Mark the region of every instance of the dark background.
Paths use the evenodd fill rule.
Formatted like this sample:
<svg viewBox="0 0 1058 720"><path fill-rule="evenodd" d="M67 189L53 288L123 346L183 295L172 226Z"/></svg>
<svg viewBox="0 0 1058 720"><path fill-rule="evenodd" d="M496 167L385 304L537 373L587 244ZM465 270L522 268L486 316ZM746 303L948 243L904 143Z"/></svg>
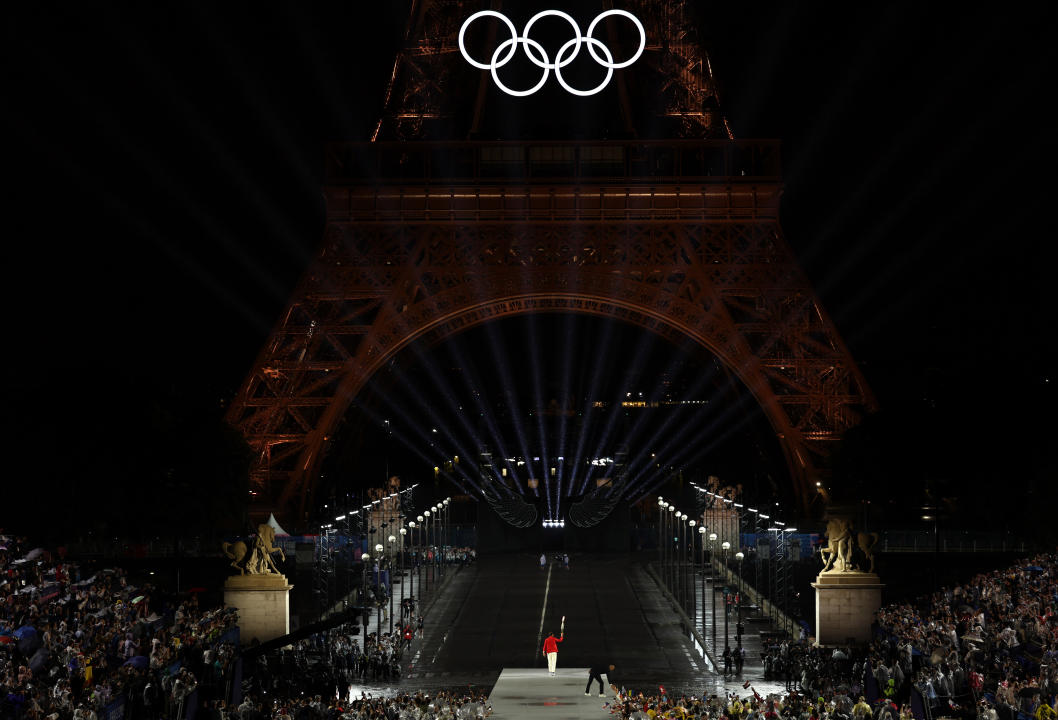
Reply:
<svg viewBox="0 0 1058 720"><path fill-rule="evenodd" d="M6 477L15 499L0 517L1 525L63 522L137 533L157 521L150 510L226 488L234 505L245 457L219 420L315 250L323 228L322 161L325 141L370 137L406 19L405 3L268 4L191 2L123 4L25 3L9 7L4 25L4 253ZM1051 100L1055 65L1055 7L1012 3L949 7L923 3L702 3L696 9L735 137L782 139L786 185L782 214L785 233L878 397L882 411L852 437L837 466L877 496L909 500L893 517L948 497L952 522L1039 531L1058 478L1054 452L1053 203L1056 152ZM176 531L223 522L186 509L162 514ZM525 130L553 110L525 100Z"/></svg>

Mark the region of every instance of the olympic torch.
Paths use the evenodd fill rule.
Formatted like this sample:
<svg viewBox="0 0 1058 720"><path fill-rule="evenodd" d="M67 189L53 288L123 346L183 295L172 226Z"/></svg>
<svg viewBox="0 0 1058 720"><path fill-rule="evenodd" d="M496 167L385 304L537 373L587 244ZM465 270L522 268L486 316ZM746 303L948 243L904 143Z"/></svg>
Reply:
<svg viewBox="0 0 1058 720"><path fill-rule="evenodd" d="M560 637L564 637L564 632L565 616L562 616L561 620L560 629Z"/></svg>

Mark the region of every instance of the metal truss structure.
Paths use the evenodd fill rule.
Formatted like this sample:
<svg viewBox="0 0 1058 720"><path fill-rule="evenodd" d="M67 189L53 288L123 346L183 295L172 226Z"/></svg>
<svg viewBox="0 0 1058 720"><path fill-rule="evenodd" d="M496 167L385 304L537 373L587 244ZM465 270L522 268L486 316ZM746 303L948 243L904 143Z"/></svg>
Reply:
<svg viewBox="0 0 1058 720"><path fill-rule="evenodd" d="M680 343L689 339L715 355L753 394L774 428L798 496L806 509L816 496L814 483L831 445L875 403L864 380L785 242L778 220L781 185L778 142L733 140L718 113L711 70L686 17L688 3L675 0L635 0L629 3L648 24L648 70L638 76L621 72L621 101L631 126L634 89L650 88L654 118L666 121L665 139L568 142L450 141L456 137L474 137L486 80L470 74L454 42L460 23L483 3L449 0L415 1L404 50L396 61L375 143L333 145L328 152L327 213L324 243L231 405L227 420L242 432L256 454L252 478L255 507L296 523L306 519L320 465L337 425L355 397L378 369L413 341L435 342L485 322L526 313L569 312L616 318ZM454 84L478 89L472 118L446 115L444 98Z"/></svg>
<svg viewBox="0 0 1058 720"><path fill-rule="evenodd" d="M467 0L413 0L405 38L396 58L386 92L383 114L371 140L449 140L476 137L481 128L489 79L487 74L476 70L461 60L457 37L463 22L471 13L484 8L501 10L502 1L474 2ZM668 137L733 138L722 112L709 58L700 42L690 0L630 0L617 5L635 14L644 23L648 39L642 67L636 74L620 73L616 79L624 129L628 137L639 136L637 109L644 106L663 124L651 123ZM616 5L612 0L603 1L600 9L610 9ZM455 108L472 108L468 116L461 116Z"/></svg>

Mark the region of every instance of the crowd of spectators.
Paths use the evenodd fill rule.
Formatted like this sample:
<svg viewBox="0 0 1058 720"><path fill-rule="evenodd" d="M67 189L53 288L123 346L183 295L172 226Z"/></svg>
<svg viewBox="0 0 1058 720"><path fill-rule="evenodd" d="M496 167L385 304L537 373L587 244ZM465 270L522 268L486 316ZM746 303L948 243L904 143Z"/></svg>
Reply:
<svg viewBox="0 0 1058 720"><path fill-rule="evenodd" d="M1002 570L978 575L967 583L932 594L919 602L888 605L879 612L874 642L867 648L830 651L784 641L766 648L764 660L766 676L785 681L787 689L795 689L814 697L865 693L867 697L913 709L916 715L976 717L983 714L1009 720L1024 717L1050 717L1058 687L1054 664L1058 650L1058 555L1041 555Z"/></svg>
<svg viewBox="0 0 1058 720"><path fill-rule="evenodd" d="M624 719L635 720L675 719L682 720L802 720L865 720L870 717L892 720L911 720L910 708L899 711L892 703L880 703L875 710L861 698L855 703L845 695L834 696L828 701L821 697L812 697L805 693L793 692L763 697L754 691L750 695L741 696L737 693L728 693L723 696L714 694L703 697L691 696L669 697L660 687L658 693L627 693L609 705L611 714Z"/></svg>
<svg viewBox="0 0 1058 720"><path fill-rule="evenodd" d="M471 547L445 547L443 551L435 546L428 546L424 548L413 547L408 550L408 557L412 565L417 567L421 564L431 564L443 557L444 563L448 565L460 564L465 565L476 561L476 550Z"/></svg>
<svg viewBox="0 0 1058 720"><path fill-rule="evenodd" d="M486 693L468 690L443 690L432 695L419 692L386 697L362 693L359 697L345 700L320 695L277 698L253 695L247 697L235 710L236 718L225 718L225 720L339 720L469 720L488 717L491 713Z"/></svg>
<svg viewBox="0 0 1058 720"><path fill-rule="evenodd" d="M414 636L414 608L406 603L395 633L369 633L362 648L350 625L318 633L270 656L260 655L256 668L248 668L245 699L236 707L225 704L236 647L220 640L238 623L234 610L199 608L197 596L164 597L148 583L135 588L121 569L100 570L83 579L81 567L55 554L28 547L24 539L0 535L0 720L107 720L113 702L124 697L123 718L130 720L184 720L189 705L203 703L205 720L359 720L369 718L420 720L481 718L492 713L485 695L470 690L349 698L353 682L398 680L401 655ZM890 604L878 612L872 643L860 648L816 648L805 640L777 639L763 646L764 679L784 685L784 691L762 697L746 682L747 694L667 696L661 687L657 693L626 692L608 706L613 715L634 720L670 718L685 720L905 720L945 716L979 720L1058 720L1058 554L1042 554L910 603ZM454 547L446 562L471 562L474 552Z"/></svg>
<svg viewBox="0 0 1058 720"><path fill-rule="evenodd" d="M150 583L135 588L121 569L105 569L82 579L82 567L64 561L63 552L52 553L28 547L25 539L0 535L0 718L16 720L104 720L113 703L119 701L130 719L163 717L182 720L187 705L201 697L208 698L222 690L235 654L235 644L220 641L237 622L236 612L222 609L200 610L196 594L183 599L162 597Z"/></svg>
<svg viewBox="0 0 1058 720"><path fill-rule="evenodd" d="M325 698L348 696L350 687L355 683L397 681L401 674L400 663L404 650L411 641L410 628L403 628L392 633L368 633L362 648L357 634L361 628L351 624L345 624L312 635L274 652L260 655L249 670L244 686L250 693L278 697L298 697L318 694Z"/></svg>
<svg viewBox="0 0 1058 720"><path fill-rule="evenodd" d="M746 682L747 695L670 697L663 693L631 693L611 705L611 713L622 718L703 718L733 720L898 720L949 717L983 720L1056 720L1058 714L1058 554L1042 554L1002 570L981 574L964 584L941 590L917 602L887 605L878 614L873 641L865 647L817 648L804 639L776 639L763 645L764 680L781 685L785 691L762 697Z"/></svg>
<svg viewBox="0 0 1058 720"><path fill-rule="evenodd" d="M925 698L930 708L948 715L972 716L977 713L994 714L1003 720L1015 720L1019 715L1052 717L1058 685L1054 662L1058 659L1058 554L1042 554L1005 569L978 575L968 582L933 594L917 605L903 604L884 607L878 617L878 639L873 645L868 668L883 694L900 692L900 684L912 683Z"/></svg>

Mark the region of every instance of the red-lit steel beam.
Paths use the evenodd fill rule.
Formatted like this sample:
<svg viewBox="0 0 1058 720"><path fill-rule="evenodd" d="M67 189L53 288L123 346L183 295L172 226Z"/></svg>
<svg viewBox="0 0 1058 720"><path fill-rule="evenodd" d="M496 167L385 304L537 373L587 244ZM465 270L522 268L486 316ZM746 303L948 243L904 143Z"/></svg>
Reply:
<svg viewBox="0 0 1058 720"><path fill-rule="evenodd" d="M594 195L608 187L528 183L518 194L526 200L479 221L465 217L454 194L436 186L333 186L327 195L340 201L329 208L325 244L233 405L228 417L258 452L253 478L258 496L296 522L304 512L333 430L357 393L384 362L417 338L436 340L493 319L550 309L620 318L674 340L688 336L713 353L738 376L764 409L783 449L798 496L806 506L814 495L815 473L828 448L874 404L869 389L783 240L777 218L777 181L718 179L680 188L681 196L699 195L693 211L683 213L671 204L642 203L630 210L624 204L633 195L657 196L668 184L623 183L617 196L623 209L614 218L599 217L593 207L556 221L552 205L563 195ZM434 203L428 220L421 206L386 211L385 220L378 220L378 202L356 205L341 200L348 194L423 196L430 192ZM481 186L466 194L477 196L496 189Z"/></svg>

